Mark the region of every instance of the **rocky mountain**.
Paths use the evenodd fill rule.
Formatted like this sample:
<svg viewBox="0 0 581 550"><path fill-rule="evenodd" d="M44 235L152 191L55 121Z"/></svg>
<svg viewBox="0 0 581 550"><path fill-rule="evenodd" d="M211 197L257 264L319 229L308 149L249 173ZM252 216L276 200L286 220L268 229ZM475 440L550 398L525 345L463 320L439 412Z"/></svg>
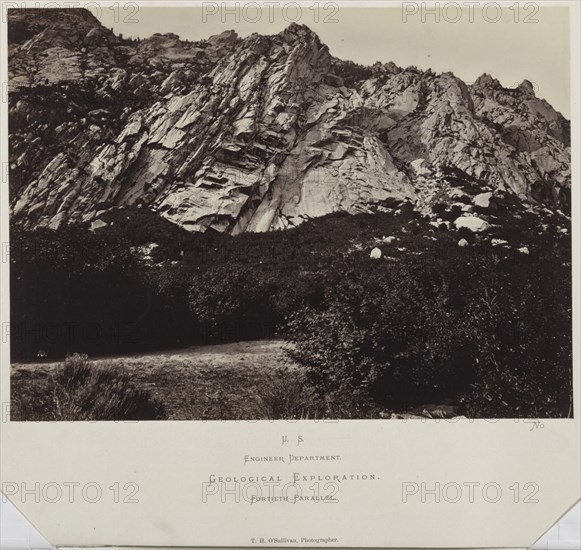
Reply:
<svg viewBox="0 0 581 550"><path fill-rule="evenodd" d="M25 227L52 227L73 222L96 222L108 211L126 207L144 207L191 231L214 230L233 234L289 228L308 219L343 210L350 213L395 210L405 201L436 219L441 208L457 208L456 226L482 232L488 222L474 216L473 207L485 208L497 201L516 198L527 207L567 215L570 208L570 123L536 94L528 80L509 90L486 73L470 86L451 73L440 74L387 63L365 67L337 59L308 27L293 24L277 35L240 38L232 30L195 43L172 34L158 35L139 41L116 36L86 10L9 10L9 15L9 75L10 199L13 220Z"/></svg>

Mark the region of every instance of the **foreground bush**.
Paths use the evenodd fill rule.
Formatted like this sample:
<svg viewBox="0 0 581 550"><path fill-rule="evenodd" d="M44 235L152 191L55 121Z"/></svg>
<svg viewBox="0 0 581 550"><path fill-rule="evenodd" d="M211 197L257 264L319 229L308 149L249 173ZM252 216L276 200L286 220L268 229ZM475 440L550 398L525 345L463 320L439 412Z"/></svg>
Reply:
<svg viewBox="0 0 581 550"><path fill-rule="evenodd" d="M528 265L521 264L487 272L478 279L479 289L471 297L465 321L465 331L470 335L474 349L473 367L475 371L475 381L461 399L465 415L472 417L571 417L573 413L572 400L572 316L570 296L571 286L569 272L556 266Z"/></svg>
<svg viewBox="0 0 581 550"><path fill-rule="evenodd" d="M295 316L290 324L292 341L296 347L290 352L293 359L306 368L310 379L322 392L342 396L349 395L363 407L368 400L393 404L397 401L408 403L414 400L433 399L440 386L448 387L459 382L459 377L463 378L458 360L463 356L463 342L454 339L454 327L459 321L459 309L448 301L446 282L438 272L413 268L407 265L394 264L389 266L371 267L372 273L362 277L356 275L345 278L329 301L328 307L320 310L304 309Z"/></svg>
<svg viewBox="0 0 581 550"><path fill-rule="evenodd" d="M282 368L276 372L273 378L264 384L257 397L257 409L260 417L273 420L283 419L287 420L314 419L322 417L325 411L324 403L307 381L301 371Z"/></svg>
<svg viewBox="0 0 581 550"><path fill-rule="evenodd" d="M380 407L357 389L350 392L331 391L326 393L318 392L316 388L301 369L284 367L277 370L274 376L265 382L257 393L257 418L273 420L298 420L332 418L356 419L377 418L381 411Z"/></svg>
<svg viewBox="0 0 581 550"><path fill-rule="evenodd" d="M88 421L103 420L161 420L166 418L163 404L151 395L149 391L136 388L127 376L112 362L102 366L91 365L86 355L73 354L65 359L64 365L40 384L36 381L32 389L27 384L26 399L20 398L15 403L17 408L13 413L14 418L20 420Z"/></svg>
<svg viewBox="0 0 581 550"><path fill-rule="evenodd" d="M323 309L305 308L296 314L290 324L291 357L306 369L309 380L321 395L352 396L353 407L360 407L363 417L370 401L385 408L399 410L425 403L439 403L449 400L462 403L462 413L472 417L561 417L571 415L571 337L570 282L567 268L521 259L500 260L492 255L459 260L451 265L416 261L370 265L368 276L347 275Z"/></svg>

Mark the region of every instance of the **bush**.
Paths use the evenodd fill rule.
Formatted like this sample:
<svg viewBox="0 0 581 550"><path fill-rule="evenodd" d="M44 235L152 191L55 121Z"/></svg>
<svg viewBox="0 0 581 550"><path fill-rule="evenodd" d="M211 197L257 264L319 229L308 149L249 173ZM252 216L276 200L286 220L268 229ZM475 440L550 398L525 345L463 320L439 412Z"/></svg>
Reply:
<svg viewBox="0 0 581 550"><path fill-rule="evenodd" d="M570 277L567 269L521 258L501 259L491 254L431 263L425 260L371 266L368 276L353 275L344 279L324 309L305 308L296 314L290 324L291 357L306 369L308 378L321 396L351 397L349 408L357 407L363 416L375 406L400 410L421 404L451 400L462 403L462 413L472 417L567 416L571 414L571 342Z"/></svg>
<svg viewBox="0 0 581 550"><path fill-rule="evenodd" d="M95 355L130 350L135 343L135 334L140 332L151 301L150 289L146 285L141 266L125 243L102 238L71 224L58 232L42 229L30 233L13 230L11 234L11 325L12 329L11 348L12 357L28 360L35 358L38 350L45 350L49 357L63 357L76 350Z"/></svg>
<svg viewBox="0 0 581 550"><path fill-rule="evenodd" d="M323 417L325 408L324 402L319 398L314 390L307 382L304 376L300 371L287 368L281 368L274 374L273 379L265 383L264 387L257 396L257 409L260 417L273 420L282 419L288 420L313 419Z"/></svg>
<svg viewBox="0 0 581 550"><path fill-rule="evenodd" d="M112 361L100 367L90 363L86 355L75 354L66 358L63 366L59 367L57 372L46 380L42 391L37 385L36 392L29 393L27 387L28 401L35 402L24 403L22 398L16 400L17 408L15 417L21 420L87 421L106 420L161 420L166 418L163 404L151 395L149 391L136 388L125 373ZM37 396L42 396L41 400L37 401Z"/></svg>
<svg viewBox="0 0 581 550"><path fill-rule="evenodd" d="M278 286L274 278L255 269L241 266L224 266L208 270L191 279L189 294L189 306L203 339L211 341L233 341L274 336L277 325L282 321L276 302Z"/></svg>
<svg viewBox="0 0 581 550"><path fill-rule="evenodd" d="M327 309L321 311L303 310L296 315L290 324L292 341L296 347L291 353L292 358L305 367L311 380L321 392L351 396L363 405L369 399L384 404L399 402L411 403L417 400L430 399L441 393L440 386L453 386L465 378L458 363L463 343L454 340L453 326L458 323L458 312L449 301L446 284L436 273L410 270L408 265L392 264L389 270L380 267L369 277L356 277L345 279L339 286Z"/></svg>
<svg viewBox="0 0 581 550"><path fill-rule="evenodd" d="M500 270L489 270L478 279L478 292L472 292L465 321L465 329L474 345L476 378L469 391L462 397L463 411L469 417L572 417L572 333L571 326L570 275L565 269L531 264L520 261Z"/></svg>

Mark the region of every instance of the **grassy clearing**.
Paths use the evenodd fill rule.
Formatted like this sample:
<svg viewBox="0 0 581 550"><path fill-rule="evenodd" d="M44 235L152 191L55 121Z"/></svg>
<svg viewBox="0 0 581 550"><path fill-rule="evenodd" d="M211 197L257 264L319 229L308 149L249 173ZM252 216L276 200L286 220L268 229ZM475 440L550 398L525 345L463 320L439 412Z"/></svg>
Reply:
<svg viewBox="0 0 581 550"><path fill-rule="evenodd" d="M279 382L281 367L292 373L298 369L286 358L281 340L267 340L188 348L172 351L116 357L114 362L118 369L128 376L135 387L148 392L165 406L165 413L168 420L215 420L266 419L273 415L293 416L296 412L285 409L273 409L274 402L270 398ZM13 364L11 382L12 399L11 420L31 420L31 407L37 410L47 405L49 382L61 367L62 363L39 363ZM95 367L105 367L112 362L110 358L91 361ZM297 409L299 416L309 417L309 413Z"/></svg>

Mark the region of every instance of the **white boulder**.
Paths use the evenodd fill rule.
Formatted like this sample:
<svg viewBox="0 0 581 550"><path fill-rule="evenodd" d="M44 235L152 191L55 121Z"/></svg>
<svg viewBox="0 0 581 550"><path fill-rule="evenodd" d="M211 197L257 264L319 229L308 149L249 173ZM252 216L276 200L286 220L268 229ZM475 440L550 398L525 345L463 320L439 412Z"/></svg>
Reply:
<svg viewBox="0 0 581 550"><path fill-rule="evenodd" d="M90 228L90 231L94 231L103 227L106 227L108 224L105 222L99 219L92 221Z"/></svg>
<svg viewBox="0 0 581 550"><path fill-rule="evenodd" d="M509 242L503 239L491 239L491 243L493 247L494 246L507 245L508 243Z"/></svg>
<svg viewBox="0 0 581 550"><path fill-rule="evenodd" d="M523 254L528 255L530 254L529 248L526 246L524 246L520 248L517 250Z"/></svg>
<svg viewBox="0 0 581 550"><path fill-rule="evenodd" d="M487 192L485 193L481 193L477 195L473 198L473 204L482 208L486 208L490 207L490 202L492 197L492 193L491 192Z"/></svg>
<svg viewBox="0 0 581 550"><path fill-rule="evenodd" d="M474 216L463 216L456 219L454 223L457 229L466 228L473 232L481 232L486 230L490 227L488 223L484 220L478 217Z"/></svg>
<svg viewBox="0 0 581 550"><path fill-rule="evenodd" d="M469 246L469 244L467 240L465 239L460 239L458 242L458 246L461 247L465 247Z"/></svg>
<svg viewBox="0 0 581 550"><path fill-rule="evenodd" d="M372 259L380 259L382 256L382 251L378 248L376 247L371 250L370 257Z"/></svg>

